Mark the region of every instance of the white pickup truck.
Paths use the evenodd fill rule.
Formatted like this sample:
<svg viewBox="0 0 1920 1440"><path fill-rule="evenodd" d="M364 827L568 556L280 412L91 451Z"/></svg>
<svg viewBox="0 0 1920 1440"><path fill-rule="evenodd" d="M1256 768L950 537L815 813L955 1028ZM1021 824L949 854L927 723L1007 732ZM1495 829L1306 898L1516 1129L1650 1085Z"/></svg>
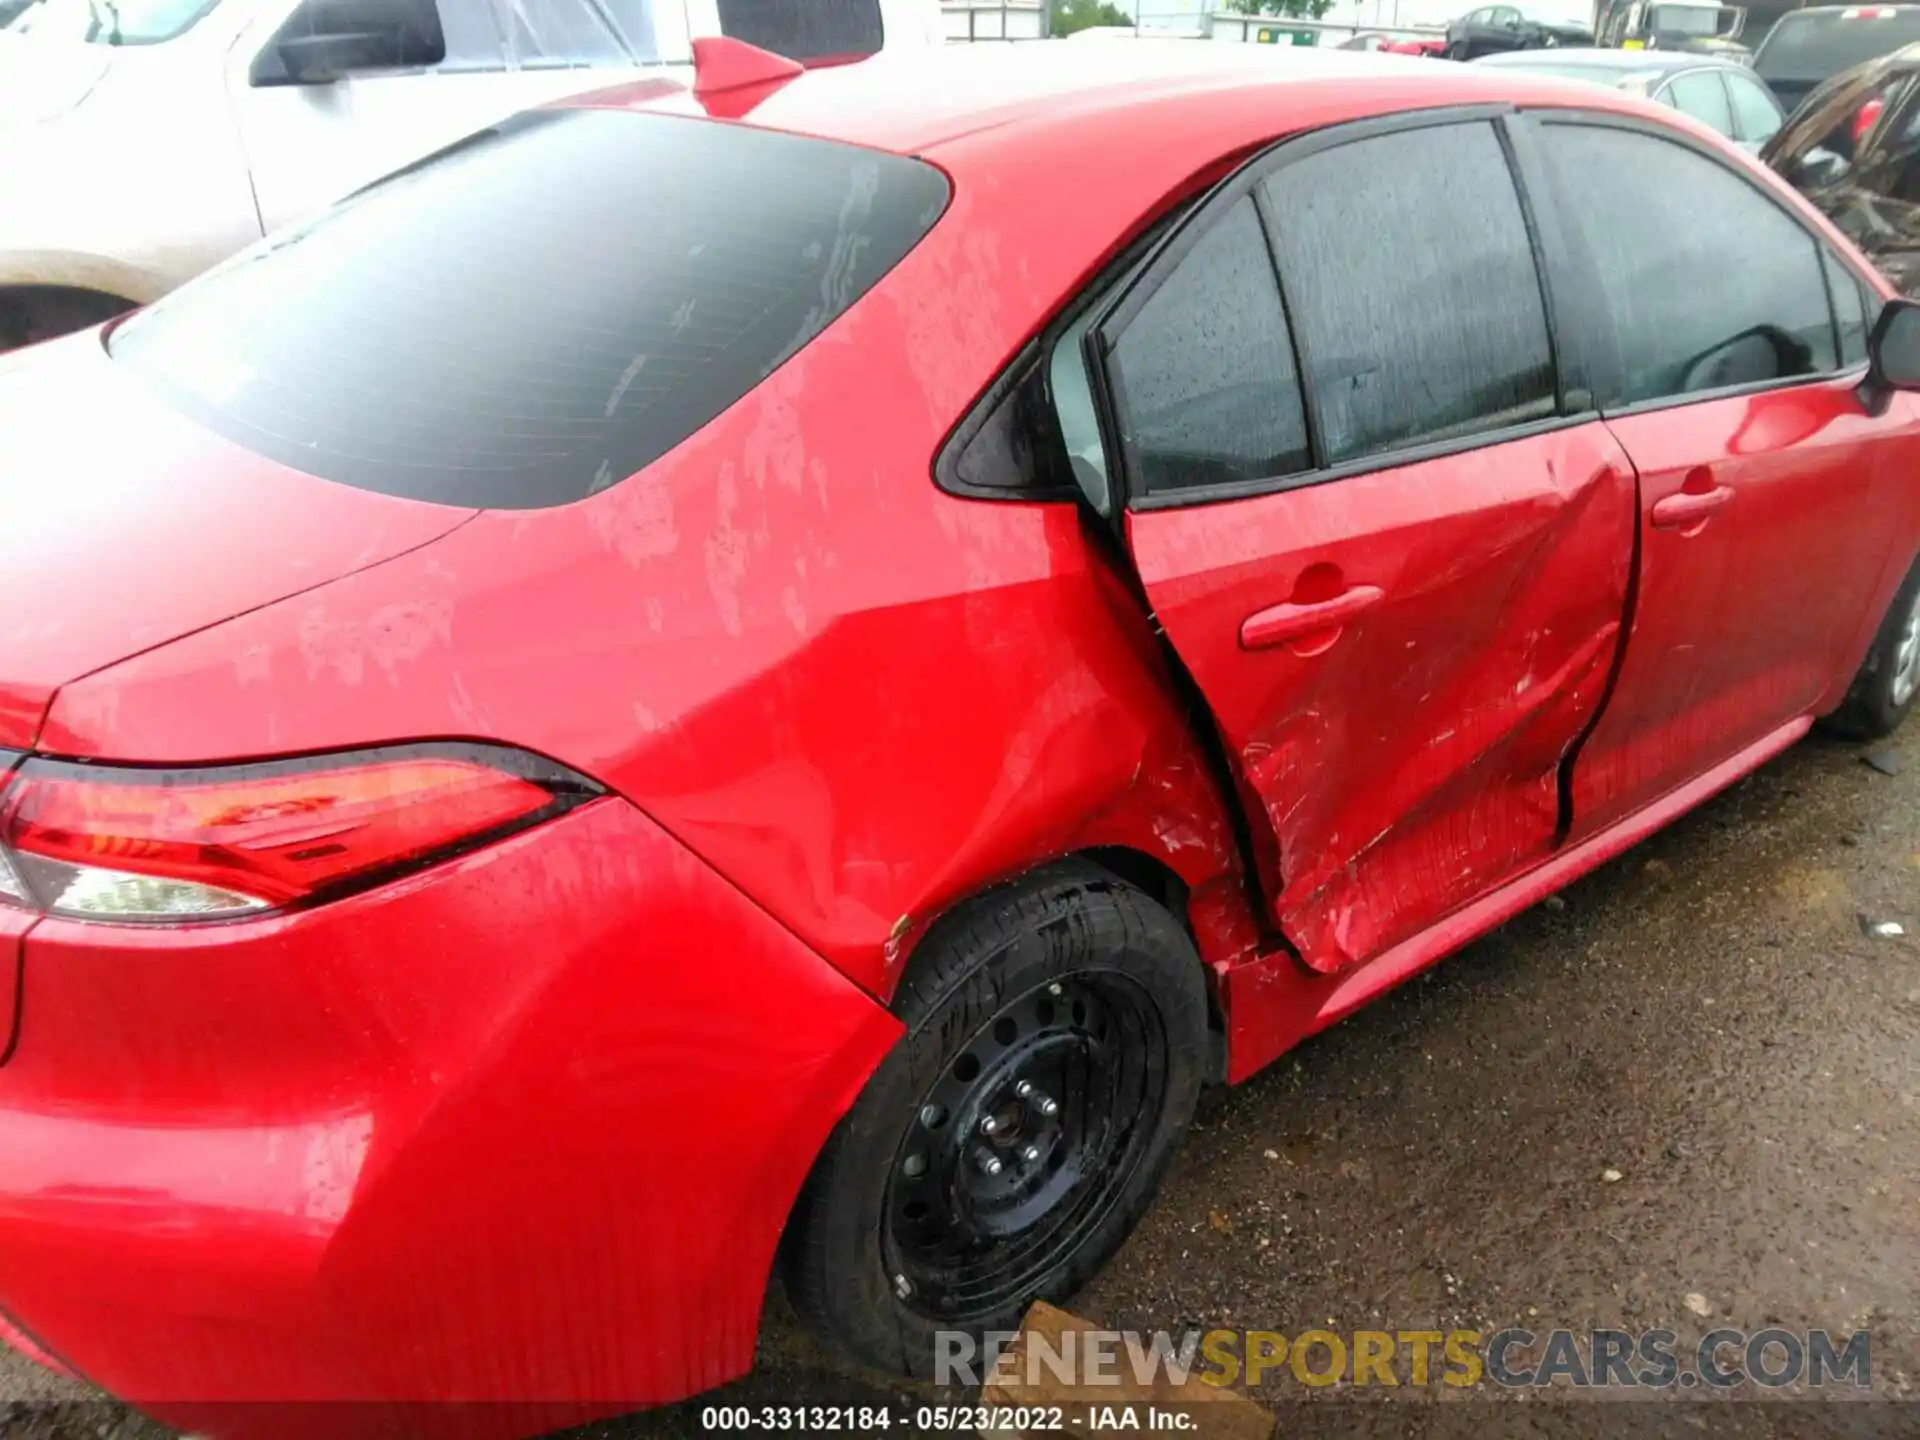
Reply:
<svg viewBox="0 0 1920 1440"><path fill-rule="evenodd" d="M938 0L31 0L0 34L0 350L78 329L156 297L271 231L514 111L571 93L658 73L689 79L692 38L724 34L810 62L943 42Z"/></svg>

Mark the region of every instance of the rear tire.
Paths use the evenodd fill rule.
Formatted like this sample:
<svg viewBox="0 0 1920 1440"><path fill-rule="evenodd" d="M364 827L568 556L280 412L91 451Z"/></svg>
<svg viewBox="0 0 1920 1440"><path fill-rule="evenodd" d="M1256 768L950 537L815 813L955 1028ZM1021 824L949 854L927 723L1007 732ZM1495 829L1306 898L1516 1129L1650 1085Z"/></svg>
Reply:
<svg viewBox="0 0 1920 1440"><path fill-rule="evenodd" d="M1920 560L1916 562L1893 601L1855 679L1840 707L1820 723L1826 731L1842 738L1861 741L1876 740L1892 735L1913 709L1920 692Z"/></svg>
<svg viewBox="0 0 1920 1440"><path fill-rule="evenodd" d="M1200 961L1183 927L1150 897L1089 862L1057 863L966 903L935 926L910 963L894 1008L908 1029L831 1136L804 1190L786 1239L786 1281L795 1308L823 1338L869 1364L913 1377L933 1375L936 1332L1014 1330L1031 1300L1066 1300L1114 1253L1147 1208L1193 1114L1207 1053L1207 1000Z"/></svg>

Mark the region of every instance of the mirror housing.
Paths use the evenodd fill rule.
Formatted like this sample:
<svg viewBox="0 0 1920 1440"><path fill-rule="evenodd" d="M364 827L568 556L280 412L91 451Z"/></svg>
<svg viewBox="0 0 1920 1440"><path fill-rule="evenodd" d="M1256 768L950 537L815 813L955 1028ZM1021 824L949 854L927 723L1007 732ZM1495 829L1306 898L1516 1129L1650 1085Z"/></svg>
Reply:
<svg viewBox="0 0 1920 1440"><path fill-rule="evenodd" d="M1920 303L1903 298L1886 301L1868 339L1869 372L1862 391L1869 408L1876 413L1884 408L1886 398L1894 391L1920 391Z"/></svg>
<svg viewBox="0 0 1920 1440"><path fill-rule="evenodd" d="M254 87L327 85L351 73L425 69L445 62L446 44L434 0L304 0L255 59L248 78Z"/></svg>

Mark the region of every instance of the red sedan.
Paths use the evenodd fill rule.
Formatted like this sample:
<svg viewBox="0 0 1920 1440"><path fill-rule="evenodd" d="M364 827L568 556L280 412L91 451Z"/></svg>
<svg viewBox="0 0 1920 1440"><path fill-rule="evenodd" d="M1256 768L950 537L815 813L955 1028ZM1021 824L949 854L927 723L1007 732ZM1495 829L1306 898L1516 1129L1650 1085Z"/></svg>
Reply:
<svg viewBox="0 0 1920 1440"><path fill-rule="evenodd" d="M721 42L692 92L658 81L526 115L483 132L107 329L14 356L0 373L0 967L0 1311L14 1341L184 1426L286 1433L268 1412L199 1402L513 1400L612 1409L682 1397L743 1373L775 1261L800 1312L861 1360L924 1373L939 1329L996 1330L1093 1273L1146 1208L1206 1082L1234 1081L1649 833L1825 723L1859 737L1897 726L1920 686L1920 315L1788 187L1681 116L1621 94L1503 71L1222 46L990 47L806 74Z"/></svg>

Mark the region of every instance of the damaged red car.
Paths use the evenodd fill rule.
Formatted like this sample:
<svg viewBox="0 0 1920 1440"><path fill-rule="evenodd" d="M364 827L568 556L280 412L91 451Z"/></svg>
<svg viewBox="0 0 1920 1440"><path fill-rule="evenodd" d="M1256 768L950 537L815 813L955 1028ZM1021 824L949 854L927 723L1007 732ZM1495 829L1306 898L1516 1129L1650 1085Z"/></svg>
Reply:
<svg viewBox="0 0 1920 1440"><path fill-rule="evenodd" d="M1821 722L1853 736L1892 730L1920 688L1920 317L1788 186L1677 114L1623 94L1507 72L1223 46L989 47L808 73L721 42L691 90L658 81L527 114L474 135L106 329L13 356L0 371L0 1018L0 1313L16 1342L181 1426L285 1434L239 1402L535 1401L614 1409L680 1398L745 1372L770 1275L828 1340L876 1366L926 1372L938 1331L1008 1329L1034 1297L1065 1297L1112 1253L1151 1200L1205 1084L1235 1081L1758 767Z"/></svg>

